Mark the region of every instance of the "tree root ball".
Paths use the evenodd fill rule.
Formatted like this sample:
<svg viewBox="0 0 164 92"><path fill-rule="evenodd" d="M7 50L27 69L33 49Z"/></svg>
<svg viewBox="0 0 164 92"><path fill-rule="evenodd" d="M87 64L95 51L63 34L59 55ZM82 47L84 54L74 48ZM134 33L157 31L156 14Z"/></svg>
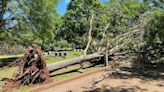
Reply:
<svg viewBox="0 0 164 92"><path fill-rule="evenodd" d="M37 45L33 44L34 45L29 46L24 49L24 56L19 59L17 63L19 63L19 67L18 69L11 79L7 78L3 78L3 82L4 80L5 82L2 88L5 90L6 90L19 87L22 85L26 85L42 83L46 83L51 81L49 76L49 72L47 67L46 64L45 60L42 53L40 49Z"/></svg>

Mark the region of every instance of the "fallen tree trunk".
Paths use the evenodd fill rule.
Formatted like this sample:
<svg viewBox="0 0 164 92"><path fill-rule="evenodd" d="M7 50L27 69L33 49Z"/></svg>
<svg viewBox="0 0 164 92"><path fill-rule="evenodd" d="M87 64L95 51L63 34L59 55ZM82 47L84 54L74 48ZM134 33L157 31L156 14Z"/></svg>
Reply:
<svg viewBox="0 0 164 92"><path fill-rule="evenodd" d="M83 56L76 57L72 59L59 62L51 64L48 64L48 68L49 72L52 72L60 69L63 68L73 65L88 61L94 59L104 57L104 54L99 52L100 53L95 53Z"/></svg>
<svg viewBox="0 0 164 92"><path fill-rule="evenodd" d="M84 51L84 56L77 57L72 59L60 62L55 63L53 64L49 64L48 67L49 72L52 72L60 69L63 68L73 65L81 63L87 61L91 60L96 58L103 57L105 56L106 60L106 64L108 61L108 60L109 55L113 56L112 55L121 49L120 47L115 47L111 48L111 46L109 52L108 51L107 53L106 50L108 49L110 45L105 48L105 49L100 52L87 55L86 54L91 42L92 38L91 34L93 27L92 29L92 24L94 15L92 15L92 17L90 21L90 27L91 27L88 34L89 36L88 35L88 40L89 40L85 50ZM111 43L115 43L116 40L120 38L128 35L132 35L137 33L141 31L137 29L138 30L134 30L130 32L128 32L118 36L116 38L115 37ZM106 27L104 30L106 31L109 25L108 23ZM105 55L102 54L106 52L106 53L106 57ZM105 35L104 33L103 36ZM124 58L123 55L122 57ZM110 54L108 55L108 53Z"/></svg>
<svg viewBox="0 0 164 92"><path fill-rule="evenodd" d="M49 66L47 66L50 73L57 70L68 67L69 66L82 63L83 62L89 61L97 58L101 58L105 56L104 53L104 51L100 52L99 52L91 54L81 56L73 58L73 59L63 61L55 63L49 64L47 65ZM108 57L113 54L121 48L116 47L111 49L110 49L108 53L109 53L109 56Z"/></svg>

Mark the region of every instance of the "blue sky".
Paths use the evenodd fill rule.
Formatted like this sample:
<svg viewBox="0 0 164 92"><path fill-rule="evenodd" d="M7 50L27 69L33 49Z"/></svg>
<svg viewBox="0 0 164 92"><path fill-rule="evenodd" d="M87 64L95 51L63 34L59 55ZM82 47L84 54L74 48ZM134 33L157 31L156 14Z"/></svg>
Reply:
<svg viewBox="0 0 164 92"><path fill-rule="evenodd" d="M67 4L72 0L59 0L59 4L58 2L56 9L57 11L60 15L64 15L65 11L66 13ZM109 0L98 0L101 2L107 1Z"/></svg>

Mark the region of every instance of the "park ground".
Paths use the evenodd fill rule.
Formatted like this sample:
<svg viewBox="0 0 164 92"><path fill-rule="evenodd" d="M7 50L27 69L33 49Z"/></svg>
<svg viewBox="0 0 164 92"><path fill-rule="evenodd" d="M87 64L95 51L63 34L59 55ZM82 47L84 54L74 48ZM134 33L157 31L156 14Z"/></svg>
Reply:
<svg viewBox="0 0 164 92"><path fill-rule="evenodd" d="M59 84L60 85L53 86L47 89L39 91L40 92L53 92L55 89L55 92L164 92L164 72L160 71L162 70L162 67L158 69L152 67L151 69L147 70L146 68L142 70L135 68L134 67L132 64L128 63L129 64L125 63L120 66L116 68L107 67L102 70L103 71L98 71L91 74L89 73L90 74L85 73L80 75L83 76L81 75L86 75L85 76L77 78L67 82ZM124 72L119 73L115 71L117 70L120 70ZM99 67L97 70L103 69ZM94 82L97 81L96 83Z"/></svg>
<svg viewBox="0 0 164 92"><path fill-rule="evenodd" d="M162 76L158 76L156 77L158 78L154 78L154 76L150 77L151 74L152 76L154 72L159 73L157 71L146 71L149 73L141 74L140 76L140 72L142 72L145 70L141 71L137 71L139 70L132 71L131 68L126 67L124 70L132 72L132 75L114 75L106 77L105 79L93 85L93 80L96 79L100 78L105 74L109 74L107 73L112 71L113 70L107 71L103 71L95 73L82 77L76 79L71 81L60 84L61 85L52 86L49 88L38 92L53 92L55 89L55 92L164 92L164 77L161 77L163 76L164 72L161 72L162 70L162 68L160 69L161 71L159 72L161 74ZM59 82L63 80L68 79L75 76L82 76L83 74L77 71L80 67L80 65L75 65L57 71L53 73L50 75L54 82ZM52 63L57 62L75 57L76 57L82 54L81 52L69 52L68 57L64 58L59 58L50 57L46 56L45 58L47 63L49 64ZM0 79L3 79L1 78L6 77L11 78L14 72L16 71L17 67L11 67L9 68L1 68L0 73ZM94 71L102 68L105 65L100 64L93 67L92 68L92 64L88 62L84 63L84 74L86 73ZM28 92L32 87L23 86L18 89L14 89L13 92ZM1 56L0 58L8 58L15 57L19 57L22 55L17 55L19 56ZM149 77L145 76L149 74ZM0 82L1 85L4 82ZM42 87L42 85L38 85L41 87Z"/></svg>
<svg viewBox="0 0 164 92"><path fill-rule="evenodd" d="M61 80L74 76L81 74L82 73L76 71L80 68L80 65L74 65L63 69L61 69L55 72L51 73L51 75L50 75L53 80L57 81ZM65 60L70 59L74 57L80 56L83 53L81 52L69 51L67 52L68 56L64 58L58 57L49 56L45 56L45 61L46 59L47 64L49 64L62 61ZM12 78L12 75L17 71L17 67L9 67L5 68L5 66L1 68L0 69L0 80L3 80L1 79L5 77L9 78ZM88 62L85 63L83 63L85 70L86 71L91 71L96 69L100 67L102 67L102 65L98 65L94 67L91 66L93 65ZM7 56L0 56L1 61L2 60L5 60L13 58L18 58L24 55L9 55ZM13 92L28 92L28 91L30 88L31 87L23 86L18 89L14 89ZM4 82L0 81L0 85L4 84L2 83ZM1 91L2 90L0 86L0 91L1 92Z"/></svg>
<svg viewBox="0 0 164 92"><path fill-rule="evenodd" d="M97 73L87 76L71 81L63 84L52 87L51 88L40 91L38 92L54 92L52 91L59 92L164 92L164 80L145 80L138 78L127 78L127 79L110 77L98 83L94 86L92 85L93 83L93 79L101 77L104 72L101 72Z"/></svg>

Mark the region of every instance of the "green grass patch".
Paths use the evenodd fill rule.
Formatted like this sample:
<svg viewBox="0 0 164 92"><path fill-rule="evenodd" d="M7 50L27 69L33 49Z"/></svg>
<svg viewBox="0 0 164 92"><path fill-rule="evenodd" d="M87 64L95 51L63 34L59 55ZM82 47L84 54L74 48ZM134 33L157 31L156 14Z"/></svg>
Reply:
<svg viewBox="0 0 164 92"><path fill-rule="evenodd" d="M12 77L14 73L15 72L16 72L18 68L16 67L11 67L9 68L0 68L0 80L3 80L1 79L6 77L7 78L12 78ZM14 89L9 92L28 92L29 87L27 86L22 86L18 89ZM2 86L4 82L2 81L0 81L0 86L1 86ZM2 88L0 87L0 91L1 92L2 92Z"/></svg>
<svg viewBox="0 0 164 92"><path fill-rule="evenodd" d="M1 59L14 58L18 58L24 55L1 55L0 58Z"/></svg>
<svg viewBox="0 0 164 92"><path fill-rule="evenodd" d="M17 68L16 67L12 67L10 68L0 68L0 80L2 80L2 78L6 77L7 78L11 78L12 77L14 72L15 72ZM5 82L0 81L0 86ZM0 88L0 92L2 91L1 86Z"/></svg>
<svg viewBox="0 0 164 92"><path fill-rule="evenodd" d="M60 62L61 61L70 59L78 56L82 55L82 52L80 52L68 51L67 53L67 57L63 58L61 57L57 57L45 56L45 59L47 63L51 63Z"/></svg>
<svg viewBox="0 0 164 92"><path fill-rule="evenodd" d="M70 66L66 68L61 69L50 74L54 76L50 77L57 81L60 80L61 80L72 77L72 76L76 76L82 74L76 70L80 69L80 65L79 64L75 64L77 65ZM102 64L94 66L95 67L89 67L93 65L89 62L84 62L86 63L83 63L84 72L89 72L97 69L103 66Z"/></svg>
<svg viewBox="0 0 164 92"><path fill-rule="evenodd" d="M69 59L82 55L82 52L68 51L67 53L67 57L64 58L58 57L45 56L45 59L47 63L53 63L65 60ZM5 62L5 59L16 58L22 57L24 55L8 55L4 56L6 55L2 55L1 54L0 59L3 59Z"/></svg>
<svg viewBox="0 0 164 92"><path fill-rule="evenodd" d="M17 68L18 67L11 67L9 68L0 68L0 80L5 77L11 78L15 70L16 72Z"/></svg>

